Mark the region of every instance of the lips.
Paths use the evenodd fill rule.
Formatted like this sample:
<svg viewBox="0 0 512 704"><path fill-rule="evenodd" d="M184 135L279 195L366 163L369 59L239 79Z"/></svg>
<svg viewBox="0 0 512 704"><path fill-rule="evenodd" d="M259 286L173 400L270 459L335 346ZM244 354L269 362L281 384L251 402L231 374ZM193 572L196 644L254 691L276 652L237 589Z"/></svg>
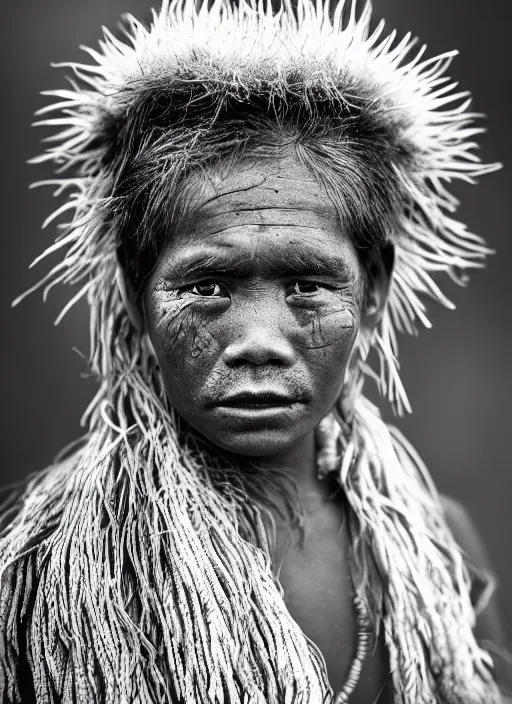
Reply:
<svg viewBox="0 0 512 704"><path fill-rule="evenodd" d="M269 390L257 390L253 391L245 391L237 393L216 401L215 405L230 408L268 408L280 406L288 406L295 403L303 402L303 399L287 394Z"/></svg>

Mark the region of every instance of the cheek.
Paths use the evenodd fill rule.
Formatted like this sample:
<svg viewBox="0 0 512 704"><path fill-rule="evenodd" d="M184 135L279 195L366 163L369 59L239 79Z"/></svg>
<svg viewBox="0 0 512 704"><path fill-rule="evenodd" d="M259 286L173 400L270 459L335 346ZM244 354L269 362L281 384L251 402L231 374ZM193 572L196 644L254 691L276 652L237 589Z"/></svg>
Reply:
<svg viewBox="0 0 512 704"><path fill-rule="evenodd" d="M333 300L327 305L320 306L315 310L299 310L295 317L298 324L297 343L299 347L311 350L319 350L323 349L334 354L341 353L347 348L351 348L353 342L356 336L360 319L359 308L356 302L351 300L346 300L336 295L332 295Z"/></svg>
<svg viewBox="0 0 512 704"><path fill-rule="evenodd" d="M209 371L218 353L218 344L210 332L207 317L193 302L186 300L152 300L148 306L149 332L165 379L172 382L174 387L182 387L184 379L198 383Z"/></svg>
<svg viewBox="0 0 512 704"><path fill-rule="evenodd" d="M316 311L304 311L301 316L300 329L297 334L297 348L302 356L309 370L311 379L315 386L318 396L329 402L334 401L341 391L347 366L359 328L360 315L358 305L341 301L338 305L329 308Z"/></svg>

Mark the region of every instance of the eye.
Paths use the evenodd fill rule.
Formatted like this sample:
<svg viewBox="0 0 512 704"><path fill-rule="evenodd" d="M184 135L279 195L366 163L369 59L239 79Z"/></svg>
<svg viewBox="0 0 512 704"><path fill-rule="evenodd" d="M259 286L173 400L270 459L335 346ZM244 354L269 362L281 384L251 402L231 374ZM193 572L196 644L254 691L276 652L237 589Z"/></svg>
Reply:
<svg viewBox="0 0 512 704"><path fill-rule="evenodd" d="M297 280L294 284L292 291L293 294L304 294L315 293L319 290L320 286L315 282L304 280Z"/></svg>
<svg viewBox="0 0 512 704"><path fill-rule="evenodd" d="M192 294L203 297L219 297L225 295L225 289L222 285L215 281L211 280L207 280L198 283L194 285L189 289Z"/></svg>

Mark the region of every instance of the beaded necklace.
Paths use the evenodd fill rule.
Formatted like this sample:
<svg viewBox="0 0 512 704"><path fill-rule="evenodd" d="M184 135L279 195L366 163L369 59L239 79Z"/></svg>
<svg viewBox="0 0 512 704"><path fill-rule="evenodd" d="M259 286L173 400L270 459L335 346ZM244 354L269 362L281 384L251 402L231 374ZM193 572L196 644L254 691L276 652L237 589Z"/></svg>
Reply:
<svg viewBox="0 0 512 704"><path fill-rule="evenodd" d="M349 700L349 696L353 693L359 681L364 662L368 654L369 646L372 636L369 629L370 623L364 602L358 595L354 595L354 603L357 613L356 617L358 626L357 645L356 650L347 679L341 690L335 698L333 704L347 704Z"/></svg>

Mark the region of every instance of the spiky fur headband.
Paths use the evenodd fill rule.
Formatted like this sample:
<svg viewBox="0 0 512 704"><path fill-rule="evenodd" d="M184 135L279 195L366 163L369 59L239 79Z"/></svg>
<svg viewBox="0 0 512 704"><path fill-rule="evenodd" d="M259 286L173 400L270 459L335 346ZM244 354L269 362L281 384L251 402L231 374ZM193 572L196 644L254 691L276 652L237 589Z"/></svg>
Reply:
<svg viewBox="0 0 512 704"><path fill-rule="evenodd" d="M380 389L399 412L410 407L397 371L396 331L414 332L417 320L428 326L422 295L450 305L431 277L442 270L462 284L465 270L481 266L488 248L451 216L458 203L445 188L454 177L470 181L497 168L482 165L473 151L475 128L466 93L456 93L444 74L455 52L422 61L423 49L407 62L413 43L409 36L394 46L394 33L382 40L383 23L369 36L370 5L356 18L355 2L344 22L342 1L330 19L327 7L300 0L294 10L287 2L275 16L262 5L231 8L222 0L198 8L192 0L164 3L148 29L128 16L126 43L106 32L99 52L89 49L95 65L69 64L75 75L70 89L48 92L59 100L39 113L61 112L40 124L63 127L39 161L52 161L66 174L51 182L71 195L46 223L72 209L73 218L49 252L62 248L66 255L39 285L47 291L59 281L81 286L62 314L85 295L91 308L91 366L101 385L84 418L89 427L85 447L67 462L33 478L0 542L0 566L7 592L0 611L4 689L10 702L19 697L20 622L28 629L26 658L34 677L38 702L311 702L334 701L320 653L288 616L280 586L272 575L261 507L235 475L181 434L179 420L167 405L158 366L146 338L132 328L116 284L118 246L131 246L145 258L144 227L157 218L168 193L178 191L182 175L203 157L237 151L233 141L223 144L217 131L227 108L242 121L263 105L305 116L318 114L342 126L328 144L334 160L345 147L344 130L355 128L360 137L359 164L363 171L368 150L379 148L386 175L383 192L362 187L364 197L373 197L397 254L386 312L372 340L358 340L348 383L353 417L348 424L341 404L322 426L332 440L319 459L319 471L335 470L349 502L355 584L377 629L383 622L397 703L486 704L499 701L487 654L475 643L468 573L445 522L436 492L418 456L396 429L387 426L361 392L370 346L378 349Z"/></svg>

